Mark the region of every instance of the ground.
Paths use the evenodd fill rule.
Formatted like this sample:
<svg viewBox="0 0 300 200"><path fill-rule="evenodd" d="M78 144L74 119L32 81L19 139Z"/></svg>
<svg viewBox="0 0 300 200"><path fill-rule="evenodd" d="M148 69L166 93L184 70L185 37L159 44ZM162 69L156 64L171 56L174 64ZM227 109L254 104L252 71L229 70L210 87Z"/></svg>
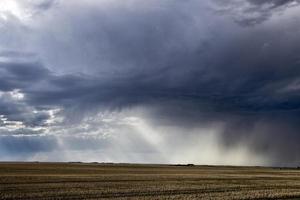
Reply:
<svg viewBox="0 0 300 200"><path fill-rule="evenodd" d="M214 200L241 199L300 199L300 170L296 169L292 169L253 167L200 166L166 165L101 164L95 163L86 164L82 163L0 163L0 199L75 199L144 199L183 199L187 200L192 199L210 199Z"/></svg>

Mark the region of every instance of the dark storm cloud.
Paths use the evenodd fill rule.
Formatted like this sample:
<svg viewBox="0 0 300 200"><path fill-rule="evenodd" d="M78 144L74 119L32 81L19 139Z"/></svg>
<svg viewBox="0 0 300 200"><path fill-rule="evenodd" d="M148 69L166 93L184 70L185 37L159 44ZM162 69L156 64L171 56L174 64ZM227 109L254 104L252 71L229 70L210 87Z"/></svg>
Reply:
<svg viewBox="0 0 300 200"><path fill-rule="evenodd" d="M15 89L23 89L31 86L44 78L48 75L49 71L43 67L40 63L30 62L0 62L0 68L1 72L0 76L1 78L0 83L0 89L3 91L9 91Z"/></svg>
<svg viewBox="0 0 300 200"><path fill-rule="evenodd" d="M0 91L3 91L0 95L0 112L8 121L12 121L21 122L25 125L31 127L42 126L49 117L49 114L43 110L36 109L34 105L29 105L26 101L27 95L22 92L37 86L35 85L40 85L42 81L46 81L49 76L50 78L50 72L39 63L37 62L15 62L7 61L0 63L0 72L1 70L0 78ZM5 52L1 54L3 55L13 57L18 57L23 56L27 57L29 54L23 54L16 52Z"/></svg>
<svg viewBox="0 0 300 200"><path fill-rule="evenodd" d="M82 11L82 13L76 13L76 20L72 21L69 17L73 16L72 12L67 18L70 26L74 28L68 38L69 42L74 41L74 48L67 52L69 59L64 59L56 64L71 66L85 67L87 72L93 75L89 77L81 75L52 77L50 85L56 85L59 90L32 91L32 101L41 102L46 101L67 103L75 99L85 102L97 102L101 103L114 101L128 103L159 97L174 98L174 96L181 98L206 99L220 106L240 110L272 110L286 106L297 110L297 95L289 93L289 97L293 96L294 100L286 104L286 95L274 92L298 77L297 63L299 59L295 52L300 48L296 45L299 39L292 33L280 36L272 30L255 30L251 35L243 34L230 35L202 25L195 26L204 22L192 18L191 14L178 7L185 3L176 3L175 10L180 10L180 15L175 15L171 9L151 10L147 13L140 13L134 10L130 11L117 9L110 12L115 14L113 18L105 18L101 17L106 12L97 12L92 16L98 18L99 22L90 19L89 15ZM77 46L81 46L80 51L90 52L81 56L75 51ZM84 27L79 29L73 25L81 20ZM58 44L56 54L65 55L58 50L62 44ZM232 27L232 32L241 32L237 27ZM289 37L285 45L280 42ZM215 18L216 24L220 23L220 18ZM57 41L49 39L54 46ZM89 37L91 33L96 36L98 32L98 37ZM85 45L87 41L92 45ZM278 41L271 38L279 38ZM259 3L253 2L254 6Z"/></svg>
<svg viewBox="0 0 300 200"><path fill-rule="evenodd" d="M293 2L299 2L296 0L247 0L250 2L256 5L261 5L268 4L272 6L274 8L280 6L281 6L292 3Z"/></svg>
<svg viewBox="0 0 300 200"><path fill-rule="evenodd" d="M34 53L25 53L14 51L2 51L0 57L8 60L0 62L0 91L5 92L0 99L0 113L9 121L23 122L27 128L40 127L47 127L46 121L51 119L50 111L56 108L62 109L59 114L72 123L78 123L86 116L94 116L101 110L120 110L137 106L147 107L149 111L147 118L154 125L168 125L188 128L207 127L215 123L223 123L222 141L228 148L245 140L251 144L251 149L255 154L266 153L273 159L273 164L296 165L299 158L297 142L300 138L297 132L300 128L298 119L300 106L300 77L299 58L300 44L298 23L299 16L279 18L275 23L268 23L277 12L287 13L291 8L289 6L299 1L250 0L246 1L219 1L212 10L208 5L194 1L180 1L161 3L155 1L144 6L140 5L128 6L125 2L117 6L104 7L78 3L65 3L47 19L45 25L41 21L33 35L27 36L30 40ZM10 143L19 146L24 151L47 151L56 146L51 138L48 144L37 142L33 137L33 144L24 139L1 138L2 145L11 152ZM15 90L25 95L23 99L10 101L4 96ZM88 145L80 144L80 139L74 139L76 148L86 149ZM51 8L53 1L46 1L41 8ZM105 144L88 142L94 148ZM71 6L69 10L62 12L63 6ZM245 28L239 25L257 25ZM25 34L16 38L22 41ZM0 119L0 126L6 126ZM61 123L61 130L67 124ZM213 12L220 9L224 13ZM237 15L232 19L232 13ZM190 135L188 131L182 134Z"/></svg>
<svg viewBox="0 0 300 200"><path fill-rule="evenodd" d="M217 45L217 41L205 40L194 47L186 46L183 50L180 46L169 49L164 40L164 36L160 31L156 31L155 27L166 27L163 32L167 32L170 43L175 45L177 41L185 45L184 36L180 36L180 30L188 27L180 23L175 23L169 27L164 25L174 18L180 20L180 17L173 17L169 20L161 22L150 13L151 18L137 23L128 22L126 29L130 30L127 35L119 24L109 24L107 28L111 39L106 38L110 49L108 53L117 66L126 63L130 64L129 71L116 71L117 75L105 73L105 77L91 77L91 80L81 75L54 76L48 77L48 71L34 63L24 64L29 66L20 67L13 62L7 70L16 77L17 83L12 83L16 88L18 83L42 78L46 75L50 84L56 86L56 90L36 91L37 99L43 99L53 102L51 96L59 101L69 99L86 97L83 95L76 95L89 91L91 99L105 98L117 94L132 96L160 96L178 94L178 96L209 97L213 94L219 98L223 98L223 93L232 93L232 97L228 94L228 98L242 98L243 94L236 95L234 89L247 93L252 92L279 78L278 82L284 81L284 74L289 79L293 76L297 77L296 61L298 59L296 55L290 55L284 61L268 60L268 57L274 56L279 59L280 50L268 51L269 48L276 46L270 38L274 34L263 36L258 36L267 33L257 31L258 38L236 38L240 41L234 46ZM285 62L291 68L287 70L276 66ZM238 46L242 42L246 43L242 45L252 48L243 52L238 51L244 46ZM102 42L102 38L90 38L95 44ZM226 52L218 52L218 48L223 48L233 49ZM86 23L84 30L88 30L95 25ZM276 70L266 67L258 69L262 66L272 66L274 62ZM95 52L104 51L95 46ZM186 16L186 22L190 22L189 16ZM145 28L153 31L142 32ZM109 80L101 82L101 79L107 79L107 75ZM98 87L98 94L93 93ZM296 72L289 76L291 70ZM95 29L95 33L103 31ZM84 41L77 38L79 43ZM81 35L87 34L83 30ZM263 58L261 62L257 56ZM235 61L234 56L240 59ZM220 58L213 60L214 56ZM294 51L298 48L295 44ZM157 52L163 52L162 56ZM294 56L293 61L289 58ZM257 66L252 69L251 65ZM170 16L169 12L164 14ZM130 13L128 19L132 18ZM296 62L289 64L287 62Z"/></svg>

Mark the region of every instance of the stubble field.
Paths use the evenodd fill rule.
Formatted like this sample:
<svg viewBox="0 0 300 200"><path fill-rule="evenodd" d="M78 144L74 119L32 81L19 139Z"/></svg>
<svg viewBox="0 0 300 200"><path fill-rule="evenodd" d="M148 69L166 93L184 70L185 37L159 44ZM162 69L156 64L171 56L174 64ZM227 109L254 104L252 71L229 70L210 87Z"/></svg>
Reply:
<svg viewBox="0 0 300 200"><path fill-rule="evenodd" d="M101 164L93 163L89 164L77 163L0 163L0 199L92 199L123 199L183 199L187 200L194 199L211 199L215 200L238 199L300 199L300 170L294 169L267 168L255 167L224 167L202 166L185 166L151 165L109 164Z"/></svg>

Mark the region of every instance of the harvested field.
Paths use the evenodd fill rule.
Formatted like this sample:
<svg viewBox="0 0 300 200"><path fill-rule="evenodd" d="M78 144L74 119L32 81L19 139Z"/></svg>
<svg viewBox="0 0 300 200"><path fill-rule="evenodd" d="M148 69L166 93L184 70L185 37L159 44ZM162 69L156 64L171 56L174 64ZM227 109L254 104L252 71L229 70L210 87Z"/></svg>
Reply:
<svg viewBox="0 0 300 200"><path fill-rule="evenodd" d="M90 164L76 163L2 163L0 166L0 199L92 199L182 199L217 199L215 200L236 199L300 199L300 170L294 169L266 168L258 167L234 167L190 166L148 165L114 164L100 164L94 163Z"/></svg>

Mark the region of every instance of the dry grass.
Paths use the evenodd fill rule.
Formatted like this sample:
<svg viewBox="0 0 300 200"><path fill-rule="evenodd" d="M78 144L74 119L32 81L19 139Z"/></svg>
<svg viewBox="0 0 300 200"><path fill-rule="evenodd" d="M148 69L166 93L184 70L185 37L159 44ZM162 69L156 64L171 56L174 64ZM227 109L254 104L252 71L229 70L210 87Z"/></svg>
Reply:
<svg viewBox="0 0 300 200"><path fill-rule="evenodd" d="M83 164L77 163L69 164L47 163L2 163L0 166L0 199L113 199L210 199L214 200L237 199L300 199L300 170L292 169L284 169L237 167L184 166L144 165Z"/></svg>

